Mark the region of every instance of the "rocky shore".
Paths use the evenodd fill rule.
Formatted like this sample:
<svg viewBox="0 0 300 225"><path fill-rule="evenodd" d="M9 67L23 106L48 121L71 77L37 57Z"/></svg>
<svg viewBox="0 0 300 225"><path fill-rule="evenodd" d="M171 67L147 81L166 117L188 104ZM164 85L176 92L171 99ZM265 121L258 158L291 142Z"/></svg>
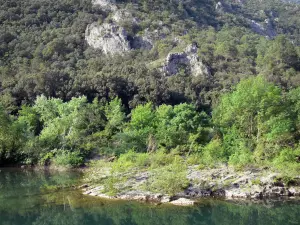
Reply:
<svg viewBox="0 0 300 225"><path fill-rule="evenodd" d="M282 180L279 173L271 172L266 169L251 169L240 171L236 171L232 168L225 166L213 169L201 169L200 171L198 166L190 166L188 172L189 186L181 192L171 196L161 193L153 193L148 191L144 191L141 187L146 183L150 176L150 172L138 172L130 176L125 183L119 184L130 188L126 191L122 191L112 196L104 193L104 186L100 185L95 185L85 184L80 187L85 195L96 196L103 198L113 199L132 200L159 203L157 204L166 203L177 205L183 205L187 206L196 204L198 199L205 197L216 197L228 199L250 199L255 200L280 197L287 197L292 198L300 196L300 177L296 177L288 182Z"/></svg>

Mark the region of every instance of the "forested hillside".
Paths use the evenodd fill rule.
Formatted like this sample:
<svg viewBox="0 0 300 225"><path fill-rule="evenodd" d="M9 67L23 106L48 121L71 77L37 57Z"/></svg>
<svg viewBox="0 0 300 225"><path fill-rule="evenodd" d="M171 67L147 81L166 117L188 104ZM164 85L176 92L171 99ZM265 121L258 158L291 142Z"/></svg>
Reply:
<svg viewBox="0 0 300 225"><path fill-rule="evenodd" d="M296 159L299 139L298 102L300 79L300 9L298 4L274 0L259 1L255 0L234 1L196 0L169 1L83 0L3 0L0 11L0 164L24 163L29 164L47 164L52 163L77 166L84 164L84 159L97 155L119 155L130 150L137 152L175 151L179 155L193 154L211 163L213 159L240 165L286 159L280 154L287 154L292 164L297 163Z"/></svg>

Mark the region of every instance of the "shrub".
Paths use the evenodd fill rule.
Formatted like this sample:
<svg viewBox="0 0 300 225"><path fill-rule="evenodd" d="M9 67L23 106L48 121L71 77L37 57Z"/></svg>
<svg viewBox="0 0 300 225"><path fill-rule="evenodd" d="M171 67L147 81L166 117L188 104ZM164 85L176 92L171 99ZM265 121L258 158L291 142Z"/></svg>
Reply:
<svg viewBox="0 0 300 225"><path fill-rule="evenodd" d="M186 160L188 165L198 165L200 162L201 164L202 156L201 154L195 153L196 154L192 154L188 156Z"/></svg>
<svg viewBox="0 0 300 225"><path fill-rule="evenodd" d="M151 168L153 169L157 168L171 164L174 160L174 155L168 154L165 153L164 150L160 150L155 153L156 154L151 154Z"/></svg>
<svg viewBox="0 0 300 225"><path fill-rule="evenodd" d="M150 165L150 163L149 154L145 153L137 153L132 150L130 150L130 151L124 154L121 154L119 158L113 163L112 167L114 172L125 172L133 168L140 168L145 167Z"/></svg>
<svg viewBox="0 0 300 225"><path fill-rule="evenodd" d="M300 148L295 149L295 150L289 148L285 148L287 149L282 150L278 156L273 159L272 163L275 169L278 169L283 176L288 178L293 177L299 176L300 170L300 164L298 159L300 155Z"/></svg>
<svg viewBox="0 0 300 225"><path fill-rule="evenodd" d="M243 167L252 163L253 161L253 156L251 152L249 150L245 149L241 149L233 154L229 157L229 164L233 165L237 167Z"/></svg>
<svg viewBox="0 0 300 225"><path fill-rule="evenodd" d="M217 162L223 162L227 159L226 158L224 154L223 148L219 139L214 139L216 140L213 140L203 148L201 161L199 162L205 165L212 165L216 163Z"/></svg>
<svg viewBox="0 0 300 225"><path fill-rule="evenodd" d="M171 196L181 191L188 186L189 182L187 178L187 168L185 164L181 158L177 157L176 157L173 162L172 164L153 170L153 173L147 185L147 189L150 191L167 194L171 195Z"/></svg>
<svg viewBox="0 0 300 225"><path fill-rule="evenodd" d="M72 152L64 150L59 150L61 151L58 151L52 161L54 165L60 166L73 167L78 167L82 165L84 161L83 157L81 156L79 151Z"/></svg>

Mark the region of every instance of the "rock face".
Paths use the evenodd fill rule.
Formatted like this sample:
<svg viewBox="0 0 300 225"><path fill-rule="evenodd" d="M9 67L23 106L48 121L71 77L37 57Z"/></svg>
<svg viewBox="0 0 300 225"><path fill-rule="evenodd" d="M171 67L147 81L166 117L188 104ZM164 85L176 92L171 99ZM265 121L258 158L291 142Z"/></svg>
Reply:
<svg viewBox="0 0 300 225"><path fill-rule="evenodd" d="M270 12L263 11L264 15L268 17L264 22L260 22L250 19L239 13L234 5L235 4L239 4L242 8L246 0L232 0L232 2L231 3L227 1L222 0L218 2L217 2L215 6L215 8L216 12L221 13L231 13L245 18L253 32L266 37L269 38L274 38L277 34L275 27L276 21L278 18L275 17L276 12L275 14L273 11L268 11Z"/></svg>
<svg viewBox="0 0 300 225"><path fill-rule="evenodd" d="M125 28L120 26L115 23L104 23L101 25L94 23L87 26L85 34L85 38L88 44L93 48L102 50L106 54L121 54L129 51L132 49L140 49L151 50L153 47L155 41L167 37L163 34L169 31L165 28L160 31L154 31L150 32L147 30L145 30L143 35L134 36L129 38ZM127 21L122 17L128 14L132 15L128 11L124 10L120 10L115 13L112 19L116 22ZM192 55L190 61L195 62L196 68L198 71L198 67L204 67L198 63L196 66L197 57L192 58ZM133 17L128 17L129 23L137 23L137 19Z"/></svg>
<svg viewBox="0 0 300 225"><path fill-rule="evenodd" d="M106 23L99 25L96 23L95 23L88 25L88 26L86 30L85 38L88 44L94 48L96 49L100 49L106 54L121 54L130 50L130 45L128 40L127 39L127 34L125 29L119 26L114 24Z"/></svg>
<svg viewBox="0 0 300 225"><path fill-rule="evenodd" d="M259 23L253 20L250 21L250 25L253 31L261 35L265 36L269 38L274 38L277 34L273 25L273 23L271 19L267 19L263 22L265 23Z"/></svg>
<svg viewBox="0 0 300 225"><path fill-rule="evenodd" d="M153 48L154 44L155 41L165 39L170 32L170 29L162 24L161 24L159 28L152 31L149 31L149 28L145 29L142 35L138 35L133 38L132 44L132 48L137 49L143 49L150 50Z"/></svg>
<svg viewBox="0 0 300 225"><path fill-rule="evenodd" d="M176 75L179 71L182 68L190 70L191 74L196 77L201 76L209 77L212 75L211 74L208 67L203 64L198 55L198 48L196 44L192 44L186 48L184 52L176 53L172 53L168 54L166 61L162 69L162 70L166 76L169 76Z"/></svg>
<svg viewBox="0 0 300 225"><path fill-rule="evenodd" d="M137 36L133 38L132 44L132 48L135 49L142 49L151 50L153 47L153 40L149 38L146 36Z"/></svg>
<svg viewBox="0 0 300 225"><path fill-rule="evenodd" d="M217 2L215 6L215 10L220 13L228 12L232 12L233 10L230 4L227 4L224 0L220 0L222 1Z"/></svg>
<svg viewBox="0 0 300 225"><path fill-rule="evenodd" d="M138 19L134 17L133 16L131 12L125 9L121 9L116 11L115 12L112 17L113 20L118 24L123 23L125 22L134 24L138 24Z"/></svg>
<svg viewBox="0 0 300 225"><path fill-rule="evenodd" d="M92 0L92 4L97 7L98 6L102 8L100 9L106 10L110 10L114 11L117 10L116 1L117 0Z"/></svg>

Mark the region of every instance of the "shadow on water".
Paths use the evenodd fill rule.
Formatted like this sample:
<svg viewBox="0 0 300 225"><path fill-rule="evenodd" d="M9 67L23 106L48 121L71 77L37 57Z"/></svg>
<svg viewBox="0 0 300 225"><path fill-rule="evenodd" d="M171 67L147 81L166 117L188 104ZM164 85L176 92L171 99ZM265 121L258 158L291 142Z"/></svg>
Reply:
<svg viewBox="0 0 300 225"><path fill-rule="evenodd" d="M234 202L215 200L202 200L198 206L192 207L179 207L163 205L158 206L149 204L143 204L135 202L121 201L107 201L97 198L82 195L70 186L76 185L80 178L80 173L72 172L27 171L11 170L1 170L0 175L0 225L25 225L29 224L38 225L108 225L134 225L138 224L145 225L168 225L172 224L177 225L203 224L209 225L281 225L300 224L300 202L296 201L273 201L262 204L252 203L240 201Z"/></svg>

